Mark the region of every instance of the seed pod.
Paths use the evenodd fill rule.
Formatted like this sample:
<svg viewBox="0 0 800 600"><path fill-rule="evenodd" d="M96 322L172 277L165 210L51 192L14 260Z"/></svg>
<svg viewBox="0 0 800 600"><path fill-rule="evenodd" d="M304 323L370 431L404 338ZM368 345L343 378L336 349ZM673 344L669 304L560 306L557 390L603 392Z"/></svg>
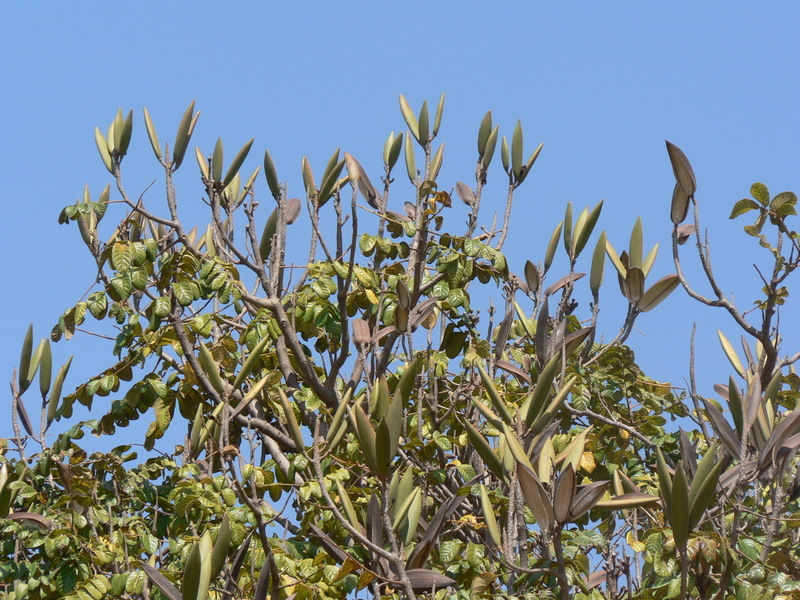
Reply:
<svg viewBox="0 0 800 600"><path fill-rule="evenodd" d="M604 230L598 239L593 255L590 276L590 288L594 296L597 296L603 280L606 250L606 234Z"/></svg>
<svg viewBox="0 0 800 600"><path fill-rule="evenodd" d="M523 137L521 122L522 121L518 120L512 137L511 152L511 162L514 179L519 180L522 170Z"/></svg>
<svg viewBox="0 0 800 600"><path fill-rule="evenodd" d="M672 165L673 171L676 181L681 187L687 196L692 197L697 189L696 179L691 165L682 150L670 142L665 140L666 145L670 161Z"/></svg>
<svg viewBox="0 0 800 600"><path fill-rule="evenodd" d="M429 115L427 101L424 101L420 110L418 121L418 141L423 148L429 143Z"/></svg>
<svg viewBox="0 0 800 600"><path fill-rule="evenodd" d="M155 155L158 160L162 160L162 153L160 147L160 145L155 128L147 108L143 109L146 131L152 148Z"/></svg>
<svg viewBox="0 0 800 600"><path fill-rule="evenodd" d="M246 142L234 158L229 167L223 180L223 187L228 186L233 180L233 179L238 173L251 148L255 138L251 138L248 142Z"/></svg>
<svg viewBox="0 0 800 600"><path fill-rule="evenodd" d="M417 175L416 163L415 162L413 145L410 141L410 136L406 134L405 145L405 160L409 179L412 184L416 185Z"/></svg>
<svg viewBox="0 0 800 600"><path fill-rule="evenodd" d="M445 145L442 143L437 151L434 155L431 160L429 173L428 180L435 180L439 173L443 160L443 153Z"/></svg>
<svg viewBox="0 0 800 600"><path fill-rule="evenodd" d="M195 116L194 111L195 100L193 100L185 112L179 125L173 148L173 160L172 171L177 170L180 166L182 162L194 127L199 113Z"/></svg>
<svg viewBox="0 0 800 600"><path fill-rule="evenodd" d="M400 94L399 100L401 112L406 122L411 133L419 143L419 126L415 115L404 95Z"/></svg>
<svg viewBox="0 0 800 600"><path fill-rule="evenodd" d="M563 221L558 224L550 238L546 252L544 264L544 271L546 274L551 265L555 255L559 238L561 234L564 223Z"/></svg>
<svg viewBox="0 0 800 600"><path fill-rule="evenodd" d="M492 113L490 109L484 117L479 127L477 142L477 146L479 159L482 159L486 151L490 134L493 132L492 121Z"/></svg>
<svg viewBox="0 0 800 600"><path fill-rule="evenodd" d="M264 171L268 186L273 197L277 200L280 198L281 190L275 166L271 156L268 150L265 150L264 163Z"/></svg>
<svg viewBox="0 0 800 600"><path fill-rule="evenodd" d="M484 170L488 169L493 157L499 133L499 126L496 126L490 133L485 148L485 152L482 154L480 159L481 165Z"/></svg>
<svg viewBox="0 0 800 600"><path fill-rule="evenodd" d="M385 163L390 169L394 167L398 159L402 145L403 132L402 132L396 136L391 132L384 147L383 159Z"/></svg>
<svg viewBox="0 0 800 600"><path fill-rule="evenodd" d="M445 93L443 92L438 103L433 126L432 132L434 137L438 134L439 128L442 120L445 98Z"/></svg>
<svg viewBox="0 0 800 600"><path fill-rule="evenodd" d="M113 163L106 139L98 127L95 127L95 139L97 148L106 169L113 175L114 173L114 167Z"/></svg>
<svg viewBox="0 0 800 600"><path fill-rule="evenodd" d="M20 361L18 375L18 382L20 395L25 392L31 381L28 378L28 373L31 363L32 354L33 326L31 323L26 332L23 343L20 357Z"/></svg>
<svg viewBox="0 0 800 600"><path fill-rule="evenodd" d="M69 370L73 358L71 355L68 360L59 370L53 383L52 389L48 399L46 420L48 427L55 418L60 400L64 380Z"/></svg>
<svg viewBox="0 0 800 600"><path fill-rule="evenodd" d="M40 360L39 376L40 390L43 398L46 397L50 389L52 370L52 354L49 339L44 338L44 342L43 349Z"/></svg>

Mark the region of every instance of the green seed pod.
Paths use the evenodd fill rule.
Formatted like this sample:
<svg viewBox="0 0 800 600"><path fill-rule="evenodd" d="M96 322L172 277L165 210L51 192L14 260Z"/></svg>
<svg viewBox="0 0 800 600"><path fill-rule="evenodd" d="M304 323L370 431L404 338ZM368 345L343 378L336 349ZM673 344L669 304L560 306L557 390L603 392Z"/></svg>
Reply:
<svg viewBox="0 0 800 600"><path fill-rule="evenodd" d="M251 138L248 142L246 142L234 158L227 171L223 180L223 187L227 187L238 173L244 161L248 155L255 138Z"/></svg>
<svg viewBox="0 0 800 600"><path fill-rule="evenodd" d="M185 112L179 125L173 148L173 159L172 170L174 171L179 168L183 160L190 138L198 117L200 113L194 114L194 109L195 101L193 100Z"/></svg>
<svg viewBox="0 0 800 600"><path fill-rule="evenodd" d="M19 368L18 373L18 382L20 395L25 392L31 381L28 378L28 374L31 363L32 354L33 326L31 323L25 335L21 351Z"/></svg>
<svg viewBox="0 0 800 600"><path fill-rule="evenodd" d="M53 383L52 389L48 399L46 420L48 427L55 418L60 400L64 380L69 370L73 358L71 355L68 360L59 370Z"/></svg>
<svg viewBox="0 0 800 600"><path fill-rule="evenodd" d="M484 152L480 157L481 165L484 170L488 169L494 154L499 133L499 126L496 126L489 134L485 145Z"/></svg>
<svg viewBox="0 0 800 600"><path fill-rule="evenodd" d="M486 151L488 141L489 137L493 130L492 123L492 114L490 109L484 117L479 127L477 142L477 146L479 159L482 159Z"/></svg>
<svg viewBox="0 0 800 600"><path fill-rule="evenodd" d="M409 128L415 139L419 142L419 126L415 115L404 95L400 94L399 100L401 112Z"/></svg>
<svg viewBox="0 0 800 600"><path fill-rule="evenodd" d="M132 135L133 119L133 112L131 109L122 124L120 138L118 144L118 152L120 156L126 156Z"/></svg>
<svg viewBox="0 0 800 600"><path fill-rule="evenodd" d="M223 157L223 144L221 138L218 138L216 142L212 156L211 165L211 178L216 182L220 182L222 177Z"/></svg>
<svg viewBox="0 0 800 600"><path fill-rule="evenodd" d="M510 174L510 155L509 148L507 140L505 136L503 136L501 146L501 157L504 170L508 174Z"/></svg>
<svg viewBox="0 0 800 600"><path fill-rule="evenodd" d="M405 160L407 169L407 173L411 183L416 185L417 173L416 164L415 162L413 145L410 141L410 136L406 134L405 147Z"/></svg>
<svg viewBox="0 0 800 600"><path fill-rule="evenodd" d="M39 376L40 390L43 398L46 397L50 389L52 370L52 354L49 339L44 338L44 342L43 349L40 360Z"/></svg>
<svg viewBox="0 0 800 600"><path fill-rule="evenodd" d="M276 200L280 198L281 194L281 190L277 173L274 163L268 150L265 150L264 163L264 173L271 193Z"/></svg>
<svg viewBox="0 0 800 600"><path fill-rule="evenodd" d="M105 137L97 126L95 128L95 139L98 151L105 167L113 176L114 172L114 167L112 159L108 149L108 145Z"/></svg>
<svg viewBox="0 0 800 600"><path fill-rule="evenodd" d="M433 128L432 132L434 137L438 135L439 128L442 120L445 98L445 93L443 92L438 103L436 112L434 120Z"/></svg>
<svg viewBox="0 0 800 600"><path fill-rule="evenodd" d="M419 113L418 124L418 140L421 146L424 148L430 140L429 131L429 115L427 101L424 101Z"/></svg>
<svg viewBox="0 0 800 600"><path fill-rule="evenodd" d="M511 162L513 174L515 179L519 181L522 171L523 136L521 121L518 120L512 137L511 152Z"/></svg>
<svg viewBox="0 0 800 600"><path fill-rule="evenodd" d="M158 160L162 160L162 153L160 147L160 145L155 128L147 108L143 109L146 131L152 148L155 155Z"/></svg>

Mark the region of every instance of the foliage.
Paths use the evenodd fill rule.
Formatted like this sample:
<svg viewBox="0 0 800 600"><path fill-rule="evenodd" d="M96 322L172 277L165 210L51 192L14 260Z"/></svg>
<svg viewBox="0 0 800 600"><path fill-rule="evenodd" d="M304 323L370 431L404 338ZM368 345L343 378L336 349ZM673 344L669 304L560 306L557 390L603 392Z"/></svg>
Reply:
<svg viewBox="0 0 800 600"><path fill-rule="evenodd" d="M63 209L59 222L75 222L98 268L97 288L61 315L51 334L35 348L29 328L11 395L15 438L5 441L0 462L0 589L7 599L164 598L175 599L396 597L401 598L788 598L800 595L798 553L800 412L796 408L800 382L791 367L800 357L782 355L779 316L789 294L787 281L800 260L797 232L787 225L798 199L787 191L772 198L761 183L733 207L732 219L754 210L756 222L744 228L775 262L751 321L721 291L711 269L707 242L693 235L700 227L695 174L681 149L666 143L676 180L671 209L676 274L649 282L658 247L645 254L642 220L635 223L627 250L618 253L603 231L592 244L603 202L575 214L569 203L538 264L529 260L517 276L503 253L515 193L530 173L543 146L526 155L519 121L508 141L488 113L479 126L475 186L458 181L452 188L468 209L466 228L456 234L450 189L437 181L445 145L436 146L445 96L431 116L426 102L417 113L401 95L400 108L409 130L386 139L380 189L352 154L335 151L317 179L306 157L301 168L312 237L302 269L289 262L302 200L288 197L269 152L249 176L242 171L254 142L250 139L227 165L221 139L210 154L195 150L210 220L205 230L185 230L172 177L184 161L199 114L189 105L172 146L160 145L151 116L144 110L145 130L164 175L166 213L161 215L127 194L122 167L133 130L133 114L118 113L107 132L95 131L99 154L115 185ZM722 400L681 393L644 375L625 343L639 315L656 307L680 285L700 303L726 310L742 331L744 360L720 331L722 347L736 374L717 390ZM61 397L71 358L52 379L51 342L69 338L92 322L113 341L111 364ZM616 337L598 344L595 330L606 261L612 263L628 311ZM508 196L501 223L478 229L482 196L497 149ZM142 440L88 456L79 444L85 432L114 437L142 417L151 423ZM693 238L714 297L702 297L684 277L678 247ZM37 433L22 399L38 376L43 409ZM77 401L97 417L48 438L52 423L69 421ZM389 209L396 192L405 174L416 196L399 212ZM122 205L127 211L106 242L101 241L99 222ZM490 306L486 334L479 329L479 306L491 292L502 297L501 309ZM560 277L550 271L560 247L570 266ZM255 195L262 167L270 197ZM694 224L683 224L693 206ZM585 261L590 275L575 271Z"/></svg>

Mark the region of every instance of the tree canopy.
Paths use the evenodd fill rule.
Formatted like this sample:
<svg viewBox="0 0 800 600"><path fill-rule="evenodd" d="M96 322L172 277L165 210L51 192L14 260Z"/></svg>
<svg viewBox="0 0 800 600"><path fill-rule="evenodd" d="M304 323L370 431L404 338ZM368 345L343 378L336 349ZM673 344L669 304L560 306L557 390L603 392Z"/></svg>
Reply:
<svg viewBox="0 0 800 600"><path fill-rule="evenodd" d="M291 196L267 150L260 166L247 172L253 139L228 160L220 138L213 149L194 148L199 186L209 213L206 227L189 229L181 215L175 172L190 168L192 135L199 116L192 101L180 121L172 144L162 144L146 108L143 124L163 179L163 199L156 203L153 190L128 191L123 164L133 132L133 112L119 111L106 131L95 130L97 149L112 182L63 209L58 222L75 224L98 270L95 288L61 315L49 336L34 347L33 325L28 331L11 387L13 438L3 441L0 457L0 591L8 599L165 598L171 600L389 598L800 598L800 494L797 354L782 348L790 276L800 263L794 194L753 184L749 197L734 203L730 217L747 221L744 231L772 263L753 309L741 310L714 277L708 238L701 226L696 177L682 149L667 141L667 155L676 180L670 204L675 273L654 281L651 272L659 250L645 245L641 218L623 244L601 232L602 202L582 209L569 204L543 250L515 274L502 250L512 222L513 197L529 176L544 145L526 146L520 121L506 137L488 112L478 127L474 183L439 181L444 94L436 104L415 109L399 97L407 131L389 135L383 147L384 173L369 173L352 154L336 149L321 170L302 158L302 198ZM694 360L688 393L646 377L626 343L639 315L655 309L679 287L697 301L698 310L725 310L741 336L740 350L720 331L720 344L734 371L713 397L701 396L694 383ZM56 370L51 345L89 328L108 336L113 346L96 375L66 391L72 356ZM623 297L628 311L607 342L596 331L602 293ZM481 211L484 187L491 177L508 191L501 217L488 224ZM683 275L683 246L695 248L708 296ZM302 242L291 227L305 209L311 228L304 260L293 262ZM87 432L124 444L88 454L80 442ZM140 418L150 423L142 439L131 439L129 425ZM73 422L75 402L91 409L92 420ZM567 255L566 273L551 270L558 252ZM466 204L466 223L453 222L456 202Z"/></svg>

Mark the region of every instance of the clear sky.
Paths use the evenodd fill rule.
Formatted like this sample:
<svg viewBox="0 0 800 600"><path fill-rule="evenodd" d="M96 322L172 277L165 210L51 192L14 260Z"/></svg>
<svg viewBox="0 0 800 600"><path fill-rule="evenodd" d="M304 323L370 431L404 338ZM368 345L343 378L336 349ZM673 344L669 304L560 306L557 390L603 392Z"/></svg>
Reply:
<svg viewBox="0 0 800 600"><path fill-rule="evenodd" d="M305 155L319 172L335 147L351 152L378 178L383 143L388 133L405 129L397 98L403 92L415 107L448 93L440 139L447 145L441 184L474 183L476 129L488 108L509 138L518 117L523 122L527 152L542 140L546 147L516 199L512 229L505 250L513 270L520 272L526 259L542 260L550 233L570 200L578 209L606 199L600 224L616 247L625 247L636 216L644 218L645 243L663 246L652 279L672 272L668 208L674 182L664 146L665 137L681 146L692 162L719 279L743 307L751 304L757 284L755 247L727 217L734 201L747 195L751 183L762 180L774 192L800 189L800 38L797 34L800 10L795 3L660 2L500 3L448 2L236 3L5 3L0 14L0 46L4 56L0 108L0 174L3 214L0 224L4 261L0 377L10 379L28 322L33 322L37 339L47 334L60 313L82 297L94 279L92 262L75 228L56 224L59 211L79 197L86 182L96 196L109 179L94 146L93 127L107 128L118 107L135 110L134 139L124 165L131 192L138 195L159 174L141 123L142 106L148 107L163 141L171 139L183 110L193 98L202 114L193 142L209 154L218 135L231 153L250 137L257 139L246 168L254 168L268 147L292 195L301 195L300 160ZM738 338L738 330L722 315L693 303L679 290L662 307L641 317L630 342L649 376L681 386L688 371L688 341L693 320L698 323L699 380L706 395L731 372L718 347L716 329ZM76 353L66 391L108 363L111 351L85 340L54 345L55 366ZM621 318L616 281L607 276L600 327L610 338ZM181 198L189 219L202 217L194 160L189 156ZM483 224L502 206L503 188L499 161L494 162L483 206ZM152 190L145 198L150 208L163 210L161 195ZM800 327L785 320L785 335L798 342ZM0 435L8 435L8 402L0 415ZM690 277L699 282L697 269L689 268Z"/></svg>

